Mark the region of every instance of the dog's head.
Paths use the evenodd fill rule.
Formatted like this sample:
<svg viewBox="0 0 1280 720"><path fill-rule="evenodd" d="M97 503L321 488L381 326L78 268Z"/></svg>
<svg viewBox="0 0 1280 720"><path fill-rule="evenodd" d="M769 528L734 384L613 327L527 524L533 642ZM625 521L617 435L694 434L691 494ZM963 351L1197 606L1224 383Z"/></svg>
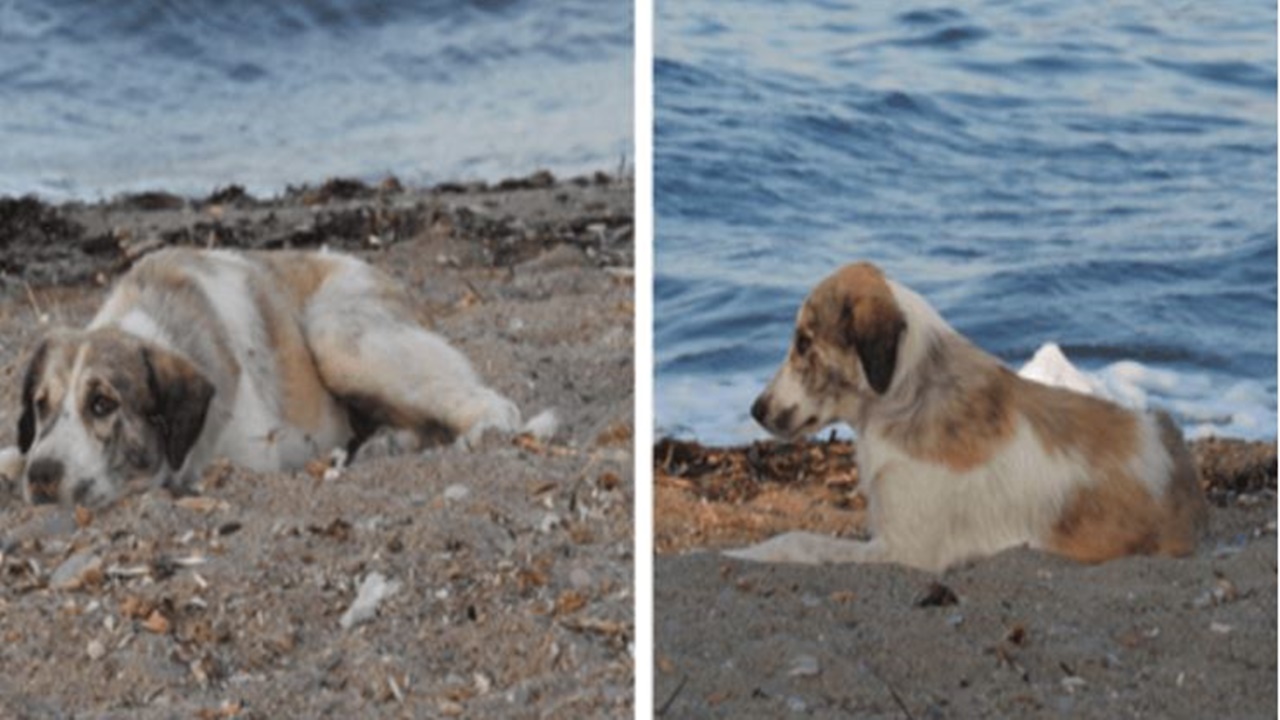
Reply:
<svg viewBox="0 0 1280 720"><path fill-rule="evenodd" d="M892 384L897 363L900 338L906 330L906 318L882 272L871 264L861 263L845 266L821 282L802 304L797 317L794 336L788 355L778 372L752 406L752 416L771 433L787 439L814 432L831 423L856 417L858 405L870 396L886 394Z"/></svg>
<svg viewBox="0 0 1280 720"><path fill-rule="evenodd" d="M64 502L97 507L112 501L128 488L149 486L152 480L179 469L200 433L214 388L186 358L116 330L56 331L44 339L31 356L23 381L21 413L18 430L19 447L26 459L22 485L25 499L34 503Z"/></svg>

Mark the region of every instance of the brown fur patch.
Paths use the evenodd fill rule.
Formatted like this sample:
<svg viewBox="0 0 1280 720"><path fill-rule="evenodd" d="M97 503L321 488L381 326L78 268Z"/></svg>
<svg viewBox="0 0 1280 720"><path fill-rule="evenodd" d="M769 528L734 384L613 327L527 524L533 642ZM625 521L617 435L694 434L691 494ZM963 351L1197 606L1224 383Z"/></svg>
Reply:
<svg viewBox="0 0 1280 720"><path fill-rule="evenodd" d="M112 303L121 308L114 320L119 320L133 308L143 308L161 327L209 328L208 332L194 335L184 349L207 369L220 373L223 387L232 387L240 372L240 366L227 335L227 329L220 323L209 323L207 319L217 316L210 300L190 274L193 269L208 273L213 272L209 259L196 251L184 250L165 250L145 257L121 280L113 294L133 300L124 304Z"/></svg>
<svg viewBox="0 0 1280 720"><path fill-rule="evenodd" d="M1140 432L1138 416L1110 402L1092 396L1019 378L1005 370L1016 384L1016 392L1011 396L1016 408L1027 419L1045 451L1054 456L1075 450L1093 466L1105 469L1126 467L1139 448Z"/></svg>
<svg viewBox="0 0 1280 720"><path fill-rule="evenodd" d="M1133 464L1141 450L1140 417L1111 404L1091 397L1029 383L1028 402L1042 401L1034 415L1028 413L1042 443L1050 453L1074 450L1089 460L1095 483L1074 492L1053 530L1048 546L1055 551L1082 562L1100 562L1131 554L1185 555L1194 549L1205 521L1205 503L1180 432L1166 416L1158 417L1161 443L1174 465L1165 497L1154 498L1142 478L1135 476ZM1045 394L1059 395L1052 404L1043 402Z"/></svg>
<svg viewBox="0 0 1280 720"><path fill-rule="evenodd" d="M326 411L332 401L329 392L322 383L312 352L303 335L297 308L280 297L271 289L257 284L254 288L254 302L262 321L268 344L272 350L276 373L279 380L280 408L285 419L292 425L308 432L319 430L327 415Z"/></svg>
<svg viewBox="0 0 1280 720"><path fill-rule="evenodd" d="M1073 495L1053 528L1047 545L1052 550L1079 562L1096 563L1131 554L1151 554L1161 550L1163 513L1142 483L1129 474L1112 470L1103 472L1093 485L1079 488Z"/></svg>
<svg viewBox="0 0 1280 720"><path fill-rule="evenodd" d="M337 266L335 260L311 252L295 251L271 251L269 252L254 252L246 255L262 265L271 276L274 286L288 295L296 307L302 308L319 288L334 272Z"/></svg>
<svg viewBox="0 0 1280 720"><path fill-rule="evenodd" d="M814 327L834 344L857 352L867 381L875 391L882 394L888 390L895 370L899 340L906 327L906 321L882 272L870 263L855 263L843 267L819 284L806 303L813 316Z"/></svg>
<svg viewBox="0 0 1280 720"><path fill-rule="evenodd" d="M912 456L945 466L956 472L965 472L988 462L1013 436L1015 411L1014 398L1021 380L991 357L956 334L937 336L926 349L922 359L896 391L906 395L905 407L911 411L899 418L889 418L884 427L885 436Z"/></svg>

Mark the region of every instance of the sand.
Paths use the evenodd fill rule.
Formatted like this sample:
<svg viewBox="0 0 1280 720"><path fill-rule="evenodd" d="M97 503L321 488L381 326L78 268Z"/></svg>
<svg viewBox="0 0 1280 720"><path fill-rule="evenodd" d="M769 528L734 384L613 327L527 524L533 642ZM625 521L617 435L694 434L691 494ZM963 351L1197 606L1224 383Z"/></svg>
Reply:
<svg viewBox="0 0 1280 720"><path fill-rule="evenodd" d="M92 314L112 279L145 253L169 245L272 248L328 246L354 253L403 280L442 333L468 355L487 382L516 401L527 416L554 407L561 419L560 433L546 443L492 436L475 452L445 448L353 466L333 480L304 472L263 474L218 466L206 474L202 496L180 500L156 490L94 513L25 506L10 487L0 491L0 702L4 717L211 718L348 717L629 717L633 698L632 458L633 378L632 182L602 175L563 181L541 174L494 185L403 189L392 179L375 188L340 180L259 201L232 187L196 201L156 192L102 203L47 206L33 200L0 200L0 374L0 444L14 442L22 361L48 324L81 325ZM351 609L361 595L370 604L353 615Z"/></svg>
<svg viewBox="0 0 1280 720"><path fill-rule="evenodd" d="M714 550L756 542L782 530L805 529L854 536L863 529L863 502L857 491L856 450L849 442L761 443L746 447L712 448L663 440L654 448L655 484L655 708L660 717L1073 718L1272 718L1276 716L1276 444L1213 440L1192 445L1212 503L1210 532L1194 556L1184 559L1132 557L1090 567L1022 548L935 574L894 566L767 566L726 559Z"/></svg>

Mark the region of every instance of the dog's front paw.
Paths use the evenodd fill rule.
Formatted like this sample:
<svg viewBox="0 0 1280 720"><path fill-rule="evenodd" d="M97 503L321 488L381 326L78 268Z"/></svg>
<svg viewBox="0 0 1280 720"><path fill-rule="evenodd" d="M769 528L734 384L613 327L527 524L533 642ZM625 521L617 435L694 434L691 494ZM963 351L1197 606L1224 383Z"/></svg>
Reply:
<svg viewBox="0 0 1280 720"><path fill-rule="evenodd" d="M473 448L480 443L486 433L491 430L500 433L507 434L515 432L520 427L521 417L519 409L512 401L489 389L484 389L476 399L479 409L477 416L459 437L458 442L462 447Z"/></svg>
<svg viewBox="0 0 1280 720"><path fill-rule="evenodd" d="M421 444L416 434L411 430L383 427L359 446L351 462L355 465L376 459L395 457L410 454L419 450Z"/></svg>
<svg viewBox="0 0 1280 720"><path fill-rule="evenodd" d="M7 504L12 499L21 497L21 490L20 485L22 476L25 469L25 457L17 446L13 446L0 450L0 506Z"/></svg>
<svg viewBox="0 0 1280 720"><path fill-rule="evenodd" d="M827 564L878 562L885 559L883 546L877 541L861 541L837 538L803 531L796 531L783 534L749 547L724 551L725 556L736 559L766 563L786 563L816 565Z"/></svg>
<svg viewBox="0 0 1280 720"><path fill-rule="evenodd" d="M25 457L16 445L0 450L0 481L7 484L16 483L20 480L25 468Z"/></svg>

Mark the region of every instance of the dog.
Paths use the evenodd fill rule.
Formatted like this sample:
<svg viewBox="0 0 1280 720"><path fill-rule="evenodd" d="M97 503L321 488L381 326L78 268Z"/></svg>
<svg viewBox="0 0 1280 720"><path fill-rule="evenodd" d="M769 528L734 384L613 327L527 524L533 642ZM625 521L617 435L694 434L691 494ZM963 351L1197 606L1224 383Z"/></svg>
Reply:
<svg viewBox="0 0 1280 720"><path fill-rule="evenodd" d="M790 440L843 420L856 430L860 487L866 498L870 541L856 541L794 531L727 555L753 561L811 563L888 562L935 571L1023 544L1090 564L1132 554L1189 555L1206 525L1207 508L1197 474L1179 429L1166 413L1136 413L1096 397L1023 379L953 330L920 295L891 280L870 263L847 264L818 284L801 306L787 358L750 410L756 421L775 436Z"/></svg>
<svg viewBox="0 0 1280 720"><path fill-rule="evenodd" d="M217 457L256 471L293 470L332 450L354 450L381 427L399 428L427 441L444 437L471 445L488 429L510 432L522 421L517 405L482 383L463 354L420 323L407 293L388 276L354 257L328 252L277 251L239 253L221 250L165 249L146 256L118 281L93 319L84 330L54 329L31 352L22 383L18 441L22 493L27 502L104 506L132 489L163 485L180 494L191 489L208 463Z"/></svg>

